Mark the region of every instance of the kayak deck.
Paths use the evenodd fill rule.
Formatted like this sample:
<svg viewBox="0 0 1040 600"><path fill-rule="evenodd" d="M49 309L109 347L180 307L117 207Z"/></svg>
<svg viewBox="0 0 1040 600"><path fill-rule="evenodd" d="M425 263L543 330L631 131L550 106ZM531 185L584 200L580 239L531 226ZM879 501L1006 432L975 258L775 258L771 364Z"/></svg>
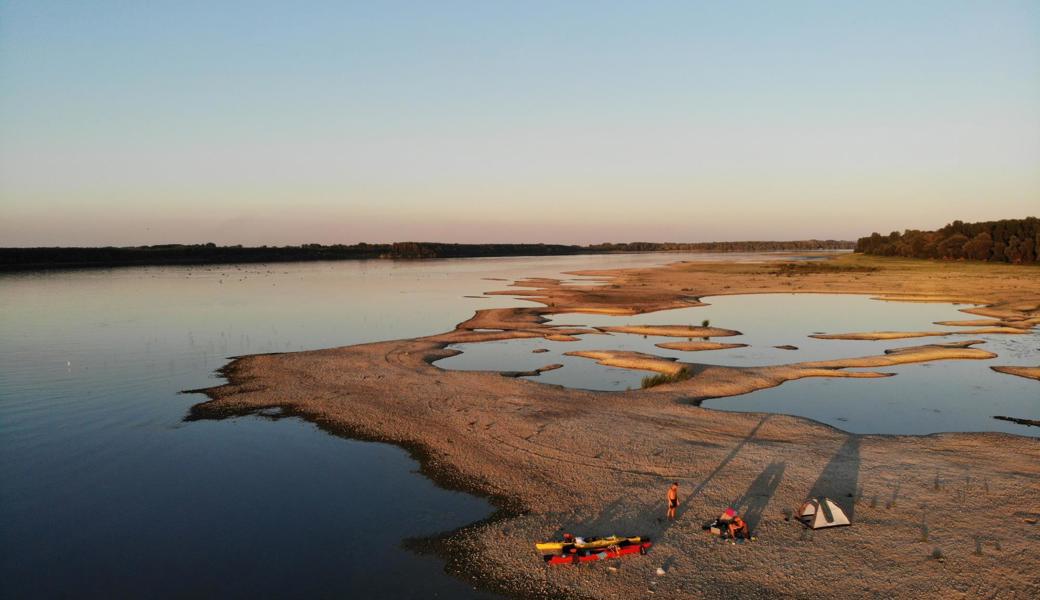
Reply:
<svg viewBox="0 0 1040 600"><path fill-rule="evenodd" d="M543 554L558 554L563 553L566 548L575 548L580 550L605 548L625 542L632 544L637 544L644 540L639 536L627 537L612 535L612 536L601 538L589 538L584 543L566 542L565 541L536 543L536 548Z"/></svg>
<svg viewBox="0 0 1040 600"><path fill-rule="evenodd" d="M543 556L546 564L577 564L610 559L632 554L645 554L652 544L648 539L634 538L641 541L630 542L626 539L614 545L596 548L572 548L561 554Z"/></svg>
<svg viewBox="0 0 1040 600"><path fill-rule="evenodd" d="M611 558L617 558L630 554L646 554L651 545L650 540L644 537L626 538L619 538L615 537L612 543L608 543L594 547L579 547L574 544L563 544L560 552L552 554L544 554L542 557L548 565L578 565L582 563L591 563L595 560L605 560Z"/></svg>

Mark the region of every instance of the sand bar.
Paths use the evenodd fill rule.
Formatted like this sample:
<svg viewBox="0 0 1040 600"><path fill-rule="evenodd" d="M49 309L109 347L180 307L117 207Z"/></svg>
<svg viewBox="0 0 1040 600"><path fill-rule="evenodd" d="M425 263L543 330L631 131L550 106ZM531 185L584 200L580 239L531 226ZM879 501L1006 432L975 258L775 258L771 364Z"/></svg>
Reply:
<svg viewBox="0 0 1040 600"><path fill-rule="evenodd" d="M991 366L990 368L997 372L1014 375L1021 377L1028 378L1040 381L1040 366L1033 367L1025 366Z"/></svg>
<svg viewBox="0 0 1040 600"><path fill-rule="evenodd" d="M808 336L816 339L843 340L883 340L904 339L924 337L943 337L953 335L979 335L1000 334L1017 335L1023 333L1023 329L1014 327L987 327L968 330L950 331L904 331L900 332L888 331L843 333L829 334L813 334Z"/></svg>
<svg viewBox="0 0 1040 600"><path fill-rule="evenodd" d="M597 327L599 331L610 333L620 333L650 336L656 336L690 338L724 337L742 335L740 331L711 327L676 325L630 325L626 326L615 326Z"/></svg>
<svg viewBox="0 0 1040 600"><path fill-rule="evenodd" d="M666 349L691 352L702 351L721 350L747 347L747 344L733 343L725 343L702 341L687 341L685 342L667 342L655 344L654 346Z"/></svg>
<svg viewBox="0 0 1040 600"><path fill-rule="evenodd" d="M453 354L440 335L323 350L240 357L223 369L229 383L205 390L210 400L193 407L190 418L224 418L276 407L344 435L393 442L412 449L428 475L444 485L487 495L503 508L500 518L461 529L438 542L451 571L481 587L522 597L645 598L651 580L657 597L752 597L849 598L990 597L997 581L1004 597L1035 597L1040 551L1040 529L1031 524L1005 530L1016 514L1034 514L1040 504L1040 443L1034 438L992 433L891 436L853 435L804 419L785 416L723 412L698 408L697 400L782 384L793 376L877 375L811 363L742 369L695 364L692 379L645 390L611 393L562 388L488 373L440 370L430 362ZM1036 318L1040 284L1035 268L848 256L839 262L879 267L856 278L823 272L778 278L773 265L724 263L679 264L663 268L592 272L612 278L610 286L547 286L533 290L546 305L476 316L510 330L542 331L541 315L587 308L638 312L695 305L697 297L726 293L805 292L942 295L979 300L1000 317ZM633 533L650 535L656 543L650 555L617 561L618 571L601 568L545 568L530 545L566 531L588 534ZM853 527L808 533L782 515L813 494L831 496L852 513ZM731 503L750 518L760 541L740 546L712 544L699 527ZM661 523L664 490L672 479L681 482L679 519ZM922 506L927 506L929 541L922 541ZM971 347L920 350L911 353L978 351ZM831 573L837 563L839 577L809 577L805 573ZM929 558L937 546L944 552L943 564ZM652 575L658 566L667 566L667 576ZM889 361L882 356L848 360Z"/></svg>
<svg viewBox="0 0 1040 600"><path fill-rule="evenodd" d="M590 351L576 351L564 353L566 355L587 358L595 360L602 365L630 369L651 371L671 375L683 370L685 364L679 362L672 358L656 356L639 352L607 350L592 350Z"/></svg>

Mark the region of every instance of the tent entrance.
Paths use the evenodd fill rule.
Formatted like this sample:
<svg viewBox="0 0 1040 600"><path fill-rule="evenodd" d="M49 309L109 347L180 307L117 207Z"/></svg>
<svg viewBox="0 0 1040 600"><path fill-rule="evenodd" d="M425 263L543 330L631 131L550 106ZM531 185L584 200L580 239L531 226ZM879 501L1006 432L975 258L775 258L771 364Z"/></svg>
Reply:
<svg viewBox="0 0 1040 600"><path fill-rule="evenodd" d="M816 529L839 526L847 526L851 524L845 512L835 503L828 498L822 497L807 500L799 510L798 520L811 529Z"/></svg>

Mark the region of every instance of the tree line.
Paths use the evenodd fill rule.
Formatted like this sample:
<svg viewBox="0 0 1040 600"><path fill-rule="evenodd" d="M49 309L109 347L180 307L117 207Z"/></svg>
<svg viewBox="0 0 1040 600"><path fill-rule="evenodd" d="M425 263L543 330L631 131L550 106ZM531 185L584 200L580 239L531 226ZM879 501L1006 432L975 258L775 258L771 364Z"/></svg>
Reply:
<svg viewBox="0 0 1040 600"><path fill-rule="evenodd" d="M680 243L666 242L662 243L652 242L605 243L587 246L591 250L605 252L644 252L648 251L661 252L759 252L782 251L804 251L854 249L855 245L852 241L834 240L813 240L777 241L739 241L717 242Z"/></svg>
<svg viewBox="0 0 1040 600"><path fill-rule="evenodd" d="M856 252L876 255L955 260L962 259L1019 264L1037 263L1040 258L1040 219L1033 217L971 223L955 221L936 231L906 230L902 233L895 231L886 236L876 233L859 239L855 248Z"/></svg>
<svg viewBox="0 0 1040 600"><path fill-rule="evenodd" d="M0 271L58 268L281 262L363 259L416 259L515 256L537 256L639 252L670 252L799 251L829 249L851 249L855 243L848 241L834 241L805 240L780 242L655 243L651 242L607 243L584 246L555 244L458 244L431 242L364 243L352 244L244 247L240 245L220 246L213 243L186 245L178 244L126 247L66 247L0 248Z"/></svg>

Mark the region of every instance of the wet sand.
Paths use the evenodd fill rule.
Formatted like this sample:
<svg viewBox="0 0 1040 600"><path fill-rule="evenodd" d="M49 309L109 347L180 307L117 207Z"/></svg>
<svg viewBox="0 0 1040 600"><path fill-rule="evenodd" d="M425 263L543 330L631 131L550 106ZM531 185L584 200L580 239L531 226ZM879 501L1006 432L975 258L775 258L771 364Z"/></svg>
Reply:
<svg viewBox="0 0 1040 600"><path fill-rule="evenodd" d="M632 598L655 592L658 597L994 597L1036 597L1040 591L1040 528L1025 521L1040 515L1040 440L998 433L898 436L852 435L805 419L776 415L718 412L695 406L703 398L744 393L800 377L879 376L873 372L843 370L913 361L984 358L990 354L970 343L924 345L853 359L743 368L681 363L647 355L628 357L662 369L685 365L694 372L688 380L630 392L597 392L563 388L489 373L440 370L430 362L454 354L444 346L465 340L586 335L580 328L546 327L544 314L588 311L622 315L701 304L694 298L723 294L777 292L870 293L887 299L974 302L971 314L1018 321L1040 316L1040 272L1037 268L847 256L837 262L879 268L872 272L778 275L777 265L684 263L663 268L579 273L611 278L608 286L569 286L553 280L527 280L511 292L546 306L482 311L451 332L435 336L305 352L241 357L223 369L229 383L205 390L210 400L194 406L190 418L222 418L277 407L345 435L398 443L417 452L425 472L441 484L491 496L503 509L498 518L454 532L438 542L451 571L489 589L523 597ZM650 555L588 566L545 567L532 545L565 531L586 535L645 534L656 540ZM848 511L853 527L811 532L784 517L806 497L828 495ZM745 515L760 541L739 545L717 544L699 528L729 505ZM665 490L672 480L681 482L678 520L663 522ZM931 558L938 547L944 559Z"/></svg>
<svg viewBox="0 0 1040 600"><path fill-rule="evenodd" d="M969 320L939 321L934 323L939 325L969 327L988 327L992 326L999 327L1025 329L1029 329L1040 323L1040 318L1031 318L1011 321L1006 321L989 319Z"/></svg>
<svg viewBox="0 0 1040 600"><path fill-rule="evenodd" d="M694 338L727 337L741 335L740 331L711 327L687 326L679 325L637 325L633 326L620 326L596 327L601 331L611 333L622 333L651 336Z"/></svg>
<svg viewBox="0 0 1040 600"><path fill-rule="evenodd" d="M667 349L690 352L718 350L733 349L747 347L747 344L735 343L703 342L686 341L688 342L668 342L655 344L656 347Z"/></svg>
<svg viewBox="0 0 1040 600"><path fill-rule="evenodd" d="M991 369L1001 373L1009 374L1040 381L1040 366L1033 367L1021 366L992 366Z"/></svg>
<svg viewBox="0 0 1040 600"><path fill-rule="evenodd" d="M884 340L903 339L923 337L943 337L951 335L984 335L1001 334L1018 335L1023 332L1023 328L1001 327L987 327L975 329L956 331L930 331L896 332L889 331L824 334L813 334L808 337L819 339L842 340Z"/></svg>

